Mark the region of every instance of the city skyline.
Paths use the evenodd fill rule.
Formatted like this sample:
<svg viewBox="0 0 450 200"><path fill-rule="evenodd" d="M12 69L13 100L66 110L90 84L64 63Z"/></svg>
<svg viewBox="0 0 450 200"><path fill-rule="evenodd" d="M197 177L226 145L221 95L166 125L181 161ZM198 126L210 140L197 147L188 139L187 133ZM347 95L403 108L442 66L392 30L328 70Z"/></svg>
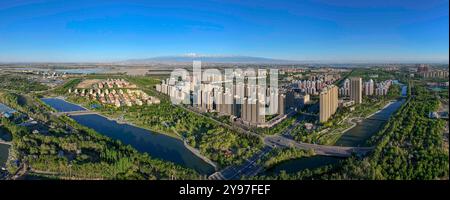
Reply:
<svg viewBox="0 0 450 200"><path fill-rule="evenodd" d="M292 1L270 2L261 3L254 1L215 1L192 2L188 6L179 0L165 3L153 1L110 2L102 1L91 2L85 1L7 1L0 3L0 62L117 62L132 59L143 59L163 56L186 55L194 55L225 56L236 55L298 61L345 62L448 62L448 0L422 1L389 1L363 2L350 0L334 2L324 0L296 2Z"/></svg>

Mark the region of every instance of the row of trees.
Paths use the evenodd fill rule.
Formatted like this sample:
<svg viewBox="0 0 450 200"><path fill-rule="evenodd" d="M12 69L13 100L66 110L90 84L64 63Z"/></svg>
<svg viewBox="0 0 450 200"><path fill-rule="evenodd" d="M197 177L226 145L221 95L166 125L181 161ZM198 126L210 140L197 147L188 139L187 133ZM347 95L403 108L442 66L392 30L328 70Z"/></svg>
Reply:
<svg viewBox="0 0 450 200"><path fill-rule="evenodd" d="M0 88L3 89L12 90L27 93L34 91L40 91L48 89L48 86L41 84L37 82L15 74L0 74Z"/></svg>
<svg viewBox="0 0 450 200"><path fill-rule="evenodd" d="M53 92L58 95L63 95L67 94L69 89L74 88L80 83L81 83L82 79L80 78L76 78L68 81L63 85L55 89Z"/></svg>
<svg viewBox="0 0 450 200"><path fill-rule="evenodd" d="M46 121L48 120L50 116L49 115L46 111L47 107L44 105L40 104L40 100L33 99L32 97L18 94L13 92L3 91L0 90L0 102L4 103L4 104L8 105L21 113L27 114L28 113L32 113L34 118L38 120Z"/></svg>
<svg viewBox="0 0 450 200"><path fill-rule="evenodd" d="M296 159L304 157L309 157L315 155L314 150L303 150L295 148L290 148L282 149L278 148L273 150L263 158L264 162L264 167L267 169L272 167L282 162L294 159Z"/></svg>
<svg viewBox="0 0 450 200"><path fill-rule="evenodd" d="M286 119L285 119L279 123L270 128L256 128L256 132L262 134L269 135L273 135L280 134L293 124L296 120L296 118L294 117L290 117Z"/></svg>

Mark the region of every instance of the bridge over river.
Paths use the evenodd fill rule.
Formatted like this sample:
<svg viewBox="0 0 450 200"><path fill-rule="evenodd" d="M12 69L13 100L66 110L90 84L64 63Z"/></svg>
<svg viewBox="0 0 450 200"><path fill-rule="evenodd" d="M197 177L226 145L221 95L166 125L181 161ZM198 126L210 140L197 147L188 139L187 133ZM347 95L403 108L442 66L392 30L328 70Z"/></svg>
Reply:
<svg viewBox="0 0 450 200"><path fill-rule="evenodd" d="M268 136L264 137L264 143L267 145L261 150L248 159L244 161L244 163L238 166L231 166L226 168L221 171L215 173L208 177L209 179L214 180L225 180L238 179L244 176L248 177L253 176L259 173L263 168L262 163L257 163L257 161L264 157L271 149L276 148L296 148L306 150L313 150L316 155L330 156L337 157L349 157L353 155L364 155L374 149L374 147L354 147L332 146L311 144L307 143L303 143L297 142L282 135L278 135L274 136Z"/></svg>
<svg viewBox="0 0 450 200"><path fill-rule="evenodd" d="M268 145L275 147L286 148L296 148L304 150L314 150L315 155L331 156L336 157L349 157L353 155L365 155L370 151L374 149L374 147L358 147L336 146L321 145L306 143L298 142L291 139L285 138L287 137L276 135L278 136L268 136L264 138L264 142Z"/></svg>
<svg viewBox="0 0 450 200"><path fill-rule="evenodd" d="M86 115L95 114L99 114L99 113L94 111L88 110L78 110L80 111L76 111L60 112L56 113L57 116L66 115L71 116Z"/></svg>

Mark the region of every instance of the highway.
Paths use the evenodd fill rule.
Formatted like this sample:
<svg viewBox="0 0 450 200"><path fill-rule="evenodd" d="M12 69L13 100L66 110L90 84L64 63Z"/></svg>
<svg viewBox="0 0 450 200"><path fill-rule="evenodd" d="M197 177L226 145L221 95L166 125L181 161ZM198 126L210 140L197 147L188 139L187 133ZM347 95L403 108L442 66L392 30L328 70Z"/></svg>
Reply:
<svg viewBox="0 0 450 200"><path fill-rule="evenodd" d="M305 143L295 141L284 136L276 135L278 136L268 136L264 138L264 143L273 147L283 148L287 148L291 147L306 150L314 150L315 154L318 155L330 156L339 157L349 157L355 154L360 155L364 155L370 151L374 149L374 147L353 147L333 146L321 145Z"/></svg>
<svg viewBox="0 0 450 200"><path fill-rule="evenodd" d="M208 177L208 179L213 180L228 180L239 179L244 176L248 177L253 176L254 176L260 172L263 168L262 163L258 164L257 161L263 157L273 149L271 147L266 145L266 146L259 151L248 159L244 161L244 163L240 165L236 166L231 166L227 167L221 171L213 174Z"/></svg>

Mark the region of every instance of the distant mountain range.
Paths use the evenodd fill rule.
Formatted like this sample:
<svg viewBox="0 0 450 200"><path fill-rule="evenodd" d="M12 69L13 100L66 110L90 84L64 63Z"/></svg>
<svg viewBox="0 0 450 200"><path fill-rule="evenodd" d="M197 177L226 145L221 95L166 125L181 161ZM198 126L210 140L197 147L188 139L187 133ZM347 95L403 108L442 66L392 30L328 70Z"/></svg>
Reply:
<svg viewBox="0 0 450 200"><path fill-rule="evenodd" d="M139 64L162 63L188 63L196 60L208 63L235 63L252 64L256 63L273 64L296 63L299 63L299 61L294 61L277 59L265 58L261 57L241 56L212 56L202 55L188 54L190 55L172 56L165 56L157 57L142 59L132 59L120 62L122 64Z"/></svg>

